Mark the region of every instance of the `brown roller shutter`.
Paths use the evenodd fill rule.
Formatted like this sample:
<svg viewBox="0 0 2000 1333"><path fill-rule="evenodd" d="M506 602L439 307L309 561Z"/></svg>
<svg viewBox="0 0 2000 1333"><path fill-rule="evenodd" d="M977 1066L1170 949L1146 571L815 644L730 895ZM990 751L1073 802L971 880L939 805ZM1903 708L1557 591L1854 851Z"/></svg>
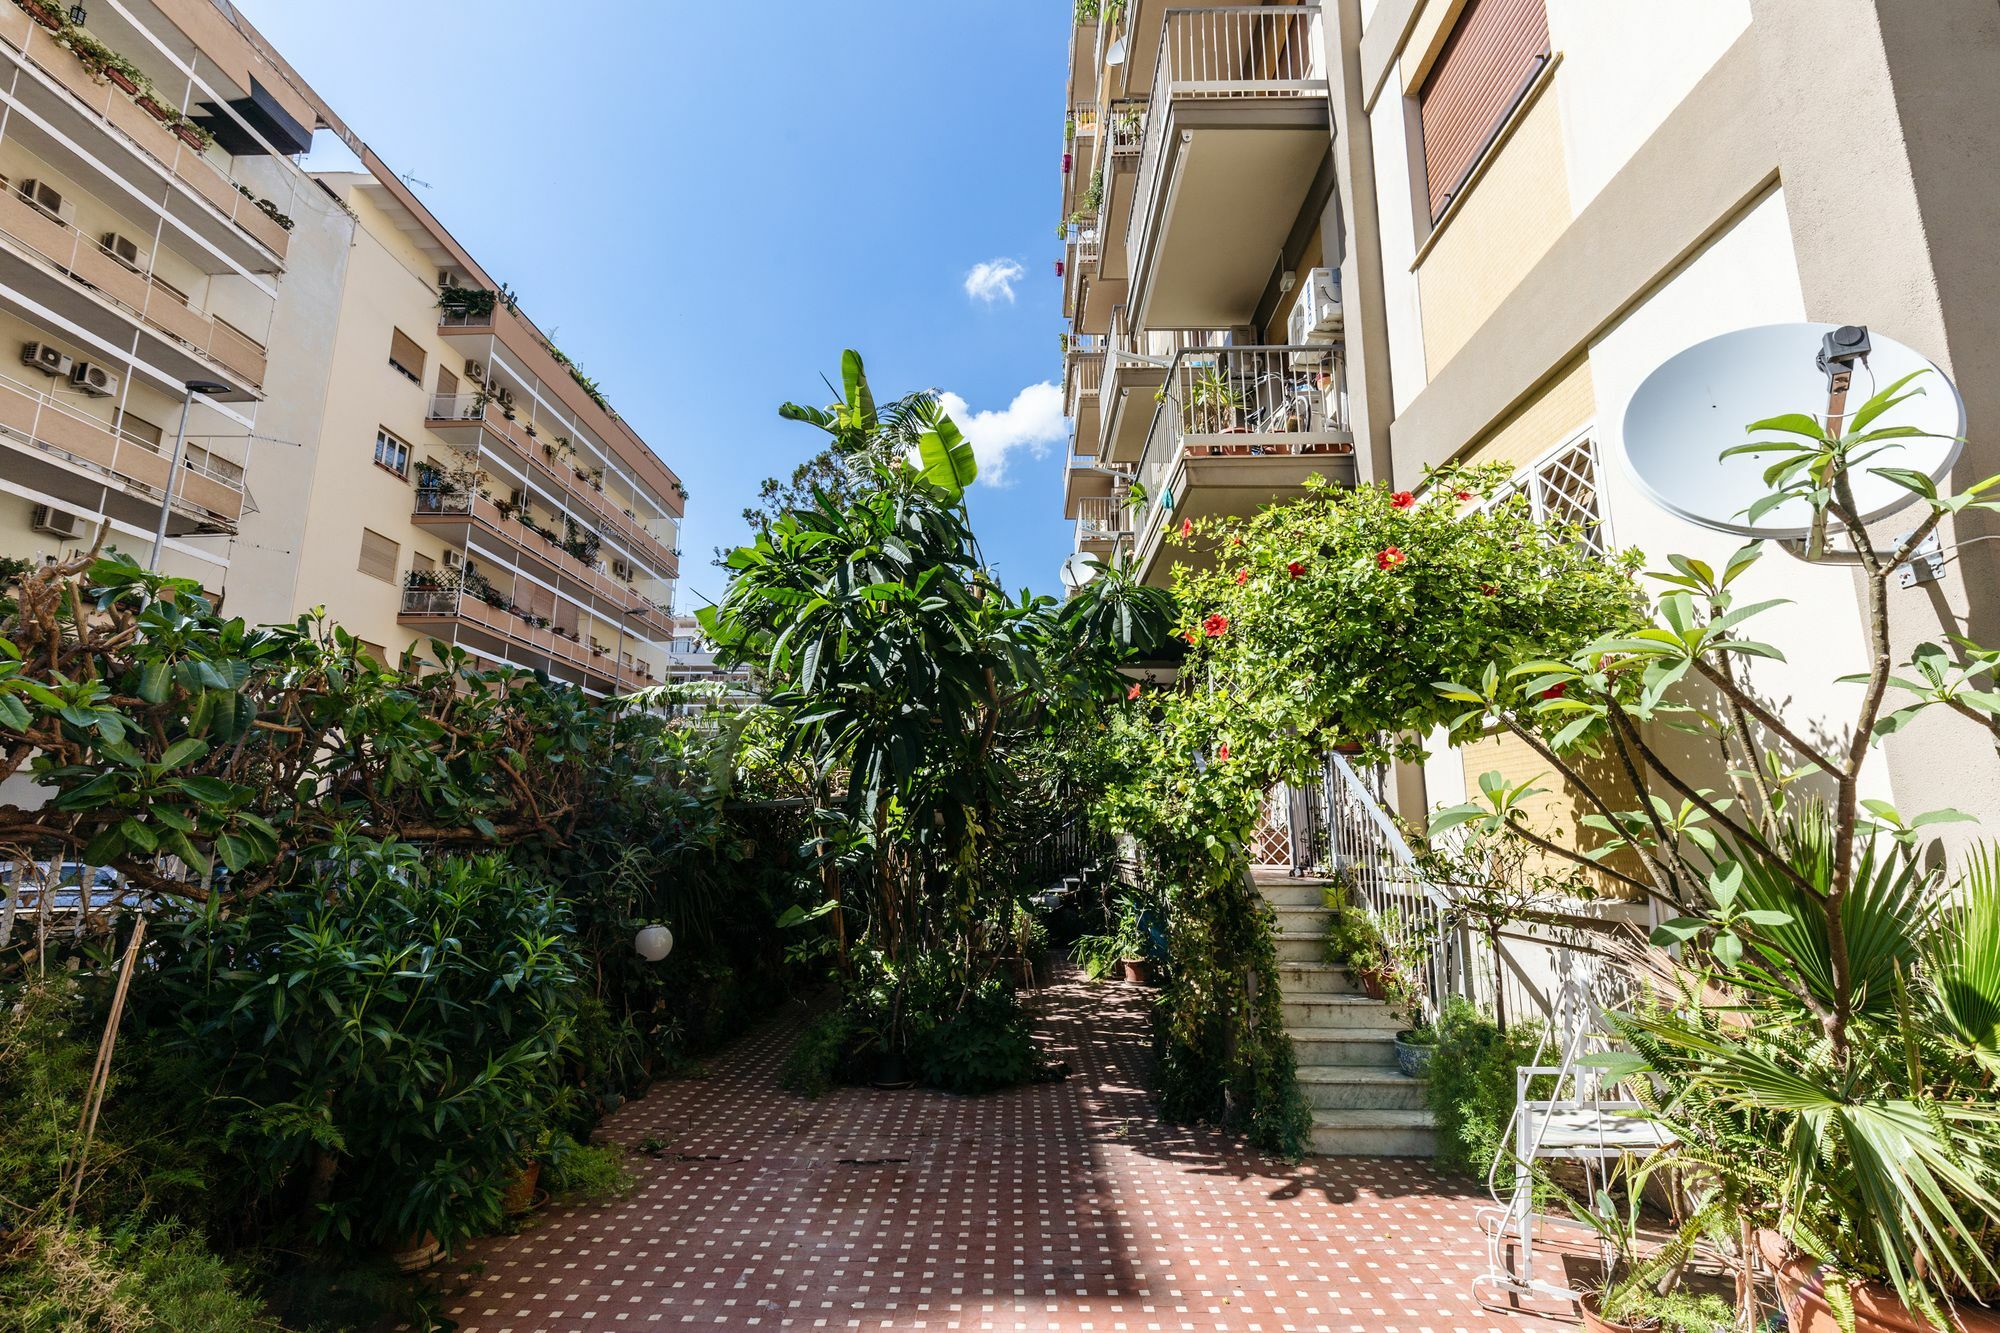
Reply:
<svg viewBox="0 0 2000 1333"><path fill-rule="evenodd" d="M388 582L394 582L400 551L399 543L371 530L363 528L358 569L363 574Z"/></svg>
<svg viewBox="0 0 2000 1333"><path fill-rule="evenodd" d="M391 365L412 381L421 384L426 362L425 354L417 342L399 329L392 329L392 340L389 358Z"/></svg>
<svg viewBox="0 0 2000 1333"><path fill-rule="evenodd" d="M1499 127L1550 55L1545 0L1469 0L1418 93L1425 156L1429 206L1434 221L1458 191Z"/></svg>

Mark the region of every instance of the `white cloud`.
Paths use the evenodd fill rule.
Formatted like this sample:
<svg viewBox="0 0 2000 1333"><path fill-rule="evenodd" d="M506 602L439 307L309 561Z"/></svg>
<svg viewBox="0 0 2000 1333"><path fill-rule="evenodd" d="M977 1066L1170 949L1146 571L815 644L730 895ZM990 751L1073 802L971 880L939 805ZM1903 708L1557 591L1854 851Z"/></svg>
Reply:
<svg viewBox="0 0 2000 1333"><path fill-rule="evenodd" d="M1008 460L1016 450L1025 447L1033 457L1044 457L1051 446L1066 440L1068 433L1062 390L1055 383L1045 382L1023 388L1005 409L973 412L961 396L945 391L939 401L972 445L979 469L978 481L990 485L1005 486Z"/></svg>
<svg viewBox="0 0 2000 1333"><path fill-rule="evenodd" d="M966 275L963 286L968 297L989 305L1002 297L1011 305L1016 297L1014 284L1025 276L1024 266L1014 259L1002 257L977 264Z"/></svg>

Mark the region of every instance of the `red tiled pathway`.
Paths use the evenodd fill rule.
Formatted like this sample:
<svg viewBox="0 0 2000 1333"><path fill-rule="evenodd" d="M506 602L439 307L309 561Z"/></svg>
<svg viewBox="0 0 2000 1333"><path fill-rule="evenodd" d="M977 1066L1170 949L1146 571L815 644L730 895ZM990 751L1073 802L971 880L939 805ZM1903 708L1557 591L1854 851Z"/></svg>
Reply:
<svg viewBox="0 0 2000 1333"><path fill-rule="evenodd" d="M1472 1220L1475 1191L1409 1159L1320 1159L1292 1168L1214 1132L1160 1124L1145 1088L1150 1051L1145 991L1120 985L1084 986L1071 977L1038 995L1045 1044L1074 1069L1068 1080L980 1098L850 1088L810 1103L777 1087L792 1028L774 1024L720 1057L706 1077L663 1085L613 1115L604 1132L630 1145L656 1135L669 1145L658 1157L632 1156L643 1183L631 1198L604 1207L551 1210L534 1230L469 1246L459 1257L480 1266L445 1308L464 1333L626 1327L1069 1330L1510 1330L1546 1327L1537 1321L1481 1311L1467 1294L1484 1252Z"/></svg>

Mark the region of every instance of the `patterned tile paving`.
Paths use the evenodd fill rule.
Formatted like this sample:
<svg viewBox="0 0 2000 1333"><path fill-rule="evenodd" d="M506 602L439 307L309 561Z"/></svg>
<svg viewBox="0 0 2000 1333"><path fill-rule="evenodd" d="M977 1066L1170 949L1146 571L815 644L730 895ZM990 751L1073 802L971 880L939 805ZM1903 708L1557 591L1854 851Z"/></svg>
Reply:
<svg viewBox="0 0 2000 1333"><path fill-rule="evenodd" d="M1416 1160L1320 1159L1296 1168L1247 1150L1224 1134L1160 1124L1146 1090L1150 1053L1145 991L1120 985L1082 986L1072 975L1036 996L1048 1049L1073 1067L1068 1080L981 1098L851 1088L809 1103L776 1086L792 1027L778 1022L723 1055L703 1077L660 1086L611 1117L604 1133L630 1145L656 1135L669 1145L656 1156L633 1155L643 1183L631 1198L604 1207L549 1210L532 1230L465 1248L463 1285L445 1306L464 1333L640 1327L818 1329L1394 1331L1433 1333L1554 1326L1478 1309L1466 1287L1483 1262L1472 1191Z"/></svg>

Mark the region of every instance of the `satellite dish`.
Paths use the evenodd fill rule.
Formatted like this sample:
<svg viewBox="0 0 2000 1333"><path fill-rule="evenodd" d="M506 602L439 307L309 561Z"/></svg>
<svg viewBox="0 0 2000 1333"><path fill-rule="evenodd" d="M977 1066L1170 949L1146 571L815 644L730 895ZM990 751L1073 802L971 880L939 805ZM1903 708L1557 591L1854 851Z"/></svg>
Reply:
<svg viewBox="0 0 2000 1333"><path fill-rule="evenodd" d="M1764 512L1753 525L1744 514L1769 492L1762 475L1775 456L1746 454L1720 459L1722 450L1757 439L1789 438L1774 432L1748 433L1748 424L1793 412L1824 419L1829 410L1829 382L1817 359L1830 334L1866 348L1865 362L1856 362L1844 410L1850 415L1878 390L1913 372L1927 370L1907 387L1922 393L1895 407L1877 426L1915 426L1935 437L1892 441L1852 476L1855 504L1864 522L1871 522L1918 500L1908 489L1867 472L1872 467L1909 469L1942 481L1960 453L1966 421L1962 399L1943 372L1912 348L1863 330L1817 322L1743 328L1693 345L1658 366L1637 388L1624 412L1619 452L1632 479L1653 501L1674 514L1705 527L1758 538L1797 540L1810 535L1814 512L1805 500L1792 500Z"/></svg>
<svg viewBox="0 0 2000 1333"><path fill-rule="evenodd" d="M1066 591L1074 593L1080 590L1101 572L1101 565L1083 552L1076 552L1067 557L1060 568L1059 577Z"/></svg>

